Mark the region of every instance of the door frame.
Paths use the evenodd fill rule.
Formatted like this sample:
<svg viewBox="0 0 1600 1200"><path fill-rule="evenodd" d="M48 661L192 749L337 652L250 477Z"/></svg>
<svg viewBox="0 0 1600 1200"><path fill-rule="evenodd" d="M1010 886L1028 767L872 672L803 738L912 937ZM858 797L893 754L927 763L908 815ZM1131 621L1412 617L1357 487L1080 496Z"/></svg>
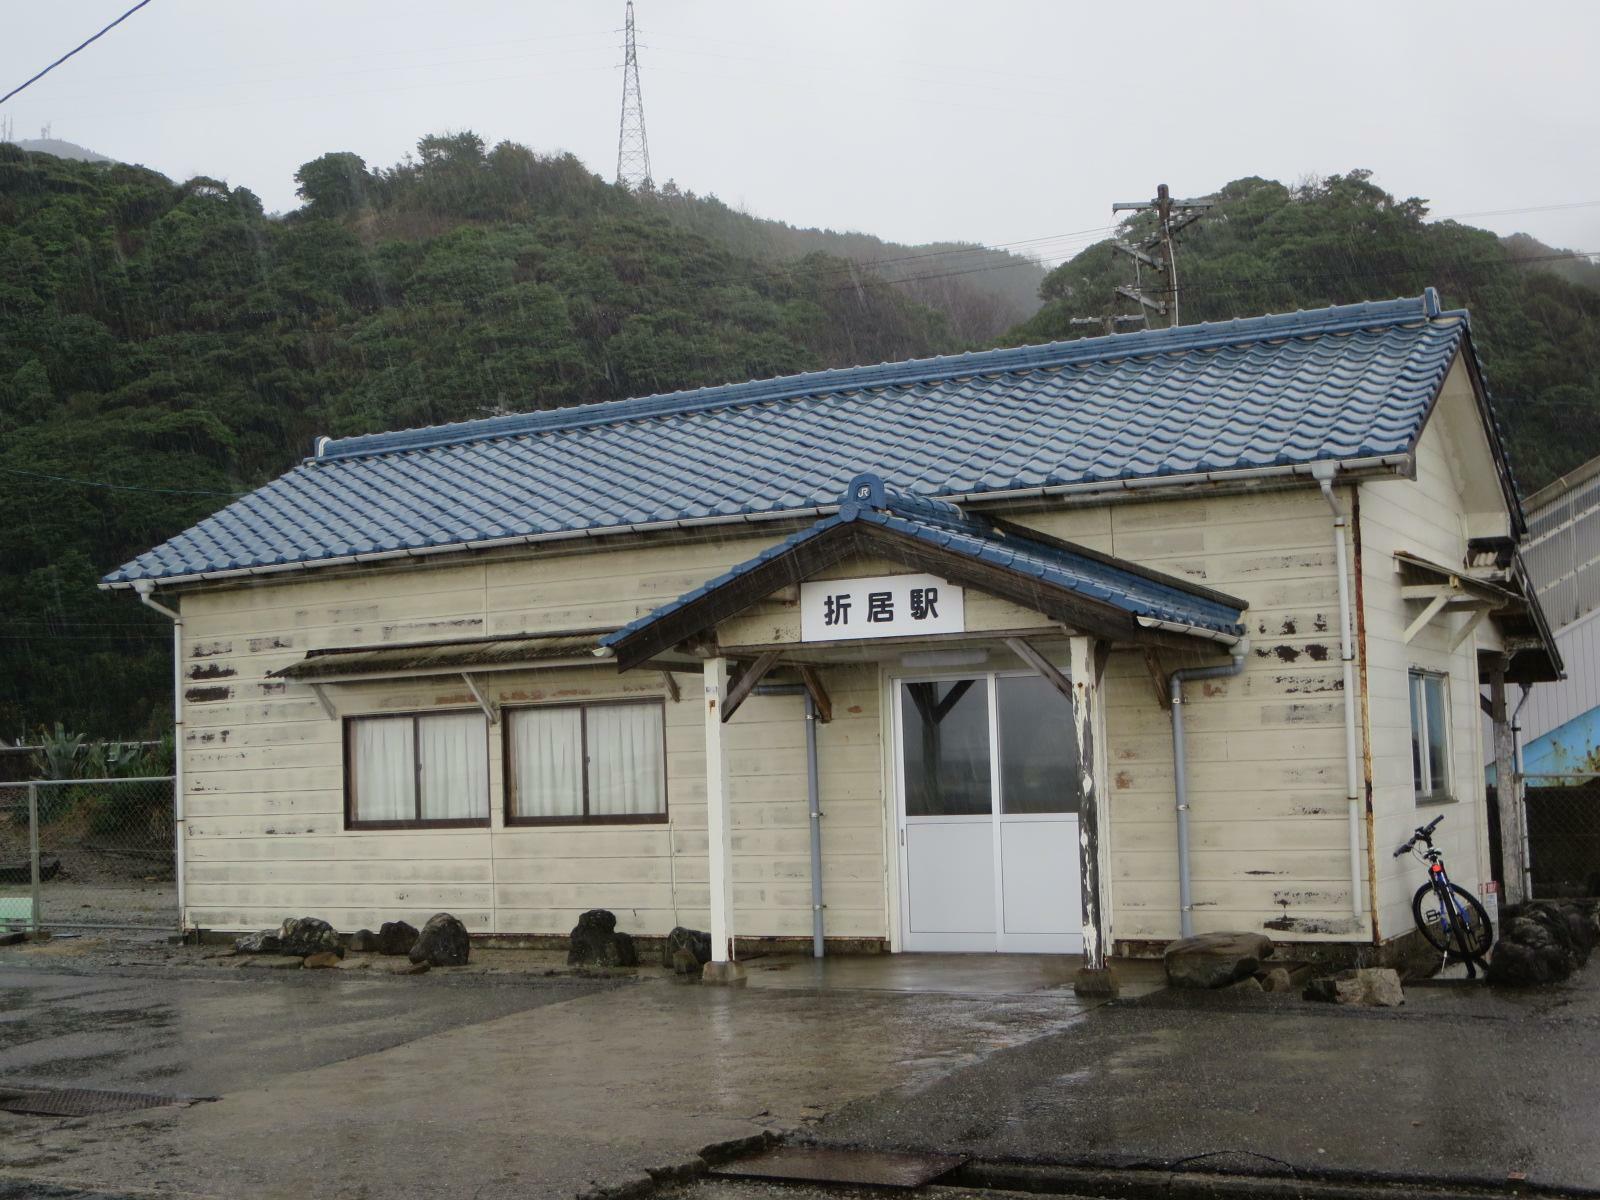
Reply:
<svg viewBox="0 0 1600 1200"><path fill-rule="evenodd" d="M1036 677L1037 673L1026 667L984 666L927 671L884 668L885 712L889 729L885 743L889 756L886 773L887 797L886 813L891 865L890 894L891 899L890 952L908 952L910 912L907 823L903 743L902 684L980 679L985 687L988 713L995 929L993 946L985 950L952 951L963 953L1082 953L1082 926L1072 935L1079 939L1077 950L1034 948L1025 944L1008 946L1004 923L1004 892L1001 778L998 680L1005 677ZM1079 822L1079 813L1067 814L1027 814L1030 820ZM1064 935L1012 934L1015 943Z"/></svg>

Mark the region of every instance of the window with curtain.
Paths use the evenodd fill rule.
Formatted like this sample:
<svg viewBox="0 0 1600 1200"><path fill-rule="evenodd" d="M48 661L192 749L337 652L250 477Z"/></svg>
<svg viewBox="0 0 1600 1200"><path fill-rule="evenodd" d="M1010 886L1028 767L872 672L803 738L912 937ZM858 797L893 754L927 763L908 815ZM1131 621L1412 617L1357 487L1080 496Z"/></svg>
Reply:
<svg viewBox="0 0 1600 1200"><path fill-rule="evenodd" d="M540 707L508 711L506 721L507 822L513 824L626 823L666 820L664 706L657 702Z"/></svg>
<svg viewBox="0 0 1600 1200"><path fill-rule="evenodd" d="M397 716L351 718L346 725L346 750L348 823L351 828L394 828L441 825L488 825L489 811L487 726L483 714L475 711Z"/></svg>
<svg viewBox="0 0 1600 1200"><path fill-rule="evenodd" d="M1453 800L1450 767L1449 734L1450 718L1448 700L1447 678L1439 673L1413 670L1409 674L1414 793L1418 802Z"/></svg>

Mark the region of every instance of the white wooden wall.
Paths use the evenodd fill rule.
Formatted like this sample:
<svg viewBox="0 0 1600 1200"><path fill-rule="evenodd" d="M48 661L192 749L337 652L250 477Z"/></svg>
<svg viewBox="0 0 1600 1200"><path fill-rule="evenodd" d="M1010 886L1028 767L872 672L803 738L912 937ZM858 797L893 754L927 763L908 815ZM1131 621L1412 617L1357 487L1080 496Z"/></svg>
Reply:
<svg viewBox="0 0 1600 1200"><path fill-rule="evenodd" d="M1477 650L1500 646L1492 622L1486 621L1453 654L1448 647L1466 616L1460 613L1436 619L1408 645L1403 642L1404 630L1421 611L1424 602L1403 600L1394 553L1402 550L1447 567L1464 568L1471 508L1485 505L1481 483L1493 466L1463 434L1472 401L1458 367L1442 395L1437 416L1425 429L1417 449L1417 480L1367 481L1360 489L1366 633L1370 657L1368 679L1373 767L1380 931L1386 939L1404 934L1414 926L1409 901L1425 876L1414 858L1393 859L1393 851L1416 827L1444 814L1435 842L1444 850L1452 879L1476 893L1489 875L1488 836L1481 763L1494 752L1481 742ZM1414 667L1449 675L1454 803L1417 805L1413 785L1408 671Z"/></svg>
<svg viewBox="0 0 1600 1200"><path fill-rule="evenodd" d="M1185 686L1195 930L1263 929L1279 940L1348 940L1352 937L1343 769L1343 720L1331 514L1317 492L1303 489L1248 496L1201 498L1033 514L1024 519L1040 529L1245 599L1252 650L1244 675ZM1170 713L1160 705L1141 654L1118 652L1108 663L1109 788L1113 939L1120 941L1166 940L1178 936L1179 918ZM1218 649L1163 656L1168 668L1227 662L1227 651Z"/></svg>
<svg viewBox="0 0 1600 1200"><path fill-rule="evenodd" d="M675 923L706 925L704 764L698 678L681 677L683 702L668 701L669 825L504 828L499 726L491 727L491 830L346 831L343 818L342 723L328 718L308 687L265 678L315 648L403 643L516 631L540 632L621 623L688 589L766 543L746 541L408 569L341 578L315 577L184 596L188 922L217 929L256 929L298 912L320 915L345 929L452 910L476 932L565 932L587 906L610 906L635 933L664 933ZM810 934L809 840L800 701L753 697L731 726L737 924L741 933ZM836 720L820 730L830 935L884 936L876 672L832 672ZM667 693L659 672L617 673L599 664L590 669L486 675L492 697L508 705ZM341 715L472 707L463 684L450 678L329 687Z"/></svg>
<svg viewBox="0 0 1600 1200"><path fill-rule="evenodd" d="M444 567L415 563L372 574L303 577L185 595L189 923L220 929L261 928L297 912L322 915L343 929L452 910L477 932L564 933L588 906L612 907L628 930L648 934L707 922L704 768L698 679L681 675L682 703L667 703L670 821L664 826L503 828L498 727L492 729L490 830L344 831L341 730L304 686L265 678L313 649L620 625L769 545L771 536L508 558ZM1028 525L1245 598L1253 650L1243 677L1188 685L1194 883L1197 929L1265 929L1280 940L1364 940L1351 916L1343 762L1343 722L1331 516L1315 488L1014 513ZM803 722L797 698L751 698L730 723L736 931L745 936L808 935L811 922ZM1118 652L1108 665L1109 819L1113 938L1137 943L1171 938L1179 929L1170 722L1138 653ZM836 720L819 729L828 935L878 938L888 936L887 861L892 799L885 795L881 675L875 662L825 668ZM1398 601L1386 598L1388 554L1400 544L1437 558L1462 552L1458 517L1418 518L1415 510L1459 511L1427 455L1422 481L1363 486L1375 770L1380 771L1378 844L1386 936L1397 933L1397 872L1384 854L1410 818L1410 772ZM492 675L494 698L509 704L666 693L659 674L596 668ZM471 706L463 685L444 679L330 687L343 714ZM722 631L727 641L786 641L792 612L776 604ZM996 630L1037 623L1028 611L979 597L973 619ZM1222 649L1166 655L1168 668L1227 661ZM1456 757L1471 759L1475 722L1465 718ZM1474 687L1453 689L1459 716L1471 717ZM1464 883L1473 883L1474 854L1457 855Z"/></svg>

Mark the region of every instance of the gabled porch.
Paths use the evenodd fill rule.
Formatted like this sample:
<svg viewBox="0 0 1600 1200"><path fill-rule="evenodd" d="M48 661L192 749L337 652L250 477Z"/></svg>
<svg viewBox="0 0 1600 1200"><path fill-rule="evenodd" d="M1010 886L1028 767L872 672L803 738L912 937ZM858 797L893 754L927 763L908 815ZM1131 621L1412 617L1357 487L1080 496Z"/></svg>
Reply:
<svg viewBox="0 0 1600 1200"><path fill-rule="evenodd" d="M896 822L895 860L886 864L901 949L981 949L989 896L995 949L1082 950L1081 989L1110 987L1105 962L1109 936L1105 792L1108 780L1104 671L1114 649L1142 651L1160 697L1167 695L1161 653L1243 655L1243 601L1005 521L971 515L948 503L892 491L870 473L853 479L837 512L600 640L621 671L702 660L713 975L735 976L730 800L724 728L750 696L789 690L804 697L807 717L816 945L820 955L822 916L816 725L831 719L830 668L875 663L886 688L885 792Z"/></svg>

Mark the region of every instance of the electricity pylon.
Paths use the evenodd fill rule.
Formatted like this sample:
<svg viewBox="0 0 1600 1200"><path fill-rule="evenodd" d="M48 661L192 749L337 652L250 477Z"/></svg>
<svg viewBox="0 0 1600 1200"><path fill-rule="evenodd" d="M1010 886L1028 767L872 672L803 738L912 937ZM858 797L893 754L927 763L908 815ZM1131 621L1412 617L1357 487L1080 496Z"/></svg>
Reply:
<svg viewBox="0 0 1600 1200"><path fill-rule="evenodd" d="M653 185L638 70L633 1L628 0L626 10L624 80L619 132L617 183L632 190L650 189Z"/></svg>

